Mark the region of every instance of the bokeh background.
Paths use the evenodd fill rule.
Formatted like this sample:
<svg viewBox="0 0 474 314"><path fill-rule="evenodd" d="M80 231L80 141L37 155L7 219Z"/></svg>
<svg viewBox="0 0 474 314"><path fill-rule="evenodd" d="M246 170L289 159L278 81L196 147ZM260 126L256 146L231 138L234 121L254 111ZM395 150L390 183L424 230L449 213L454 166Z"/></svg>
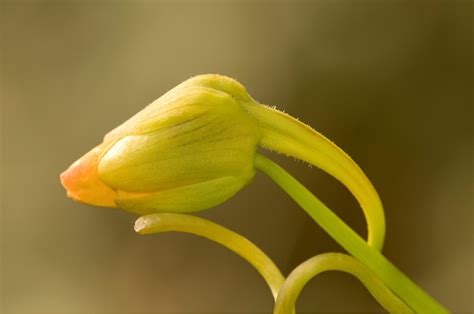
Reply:
<svg viewBox="0 0 474 314"><path fill-rule="evenodd" d="M324 0L307 2L154 1L30 1L2 1L0 22L1 42L1 314L41 313L270 313L273 302L270 292L255 270L237 255L209 241L185 234L136 235L133 230L135 216L121 211L81 205L68 200L57 176L72 162L99 142L105 133L180 82L199 73L221 73L236 78L246 86L252 96L264 104L275 105L321 131L351 155L372 180L385 204L388 230L384 254L444 305L456 312L473 312L473 130L473 1L429 1ZM259 174L253 183L224 204L199 214L244 234L270 255L286 275L302 261L318 253L343 250L269 179ZM299 312L378 312L383 310L357 281L344 273L325 273L309 283L296 305ZM328 175L287 158L270 154L362 235L366 235L362 212L347 190Z"/></svg>

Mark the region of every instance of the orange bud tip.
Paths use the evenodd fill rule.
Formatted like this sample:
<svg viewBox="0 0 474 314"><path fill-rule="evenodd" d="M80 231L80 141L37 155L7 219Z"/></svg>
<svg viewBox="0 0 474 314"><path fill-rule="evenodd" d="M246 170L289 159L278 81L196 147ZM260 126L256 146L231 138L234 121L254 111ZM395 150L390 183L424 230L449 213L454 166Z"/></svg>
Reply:
<svg viewBox="0 0 474 314"><path fill-rule="evenodd" d="M99 178L98 171L98 165L104 148L104 144L102 144L93 149L71 165L69 168L60 175L61 183L67 191L67 195L75 201L91 205L106 207L117 207L115 200L117 197L117 192L108 186Z"/></svg>

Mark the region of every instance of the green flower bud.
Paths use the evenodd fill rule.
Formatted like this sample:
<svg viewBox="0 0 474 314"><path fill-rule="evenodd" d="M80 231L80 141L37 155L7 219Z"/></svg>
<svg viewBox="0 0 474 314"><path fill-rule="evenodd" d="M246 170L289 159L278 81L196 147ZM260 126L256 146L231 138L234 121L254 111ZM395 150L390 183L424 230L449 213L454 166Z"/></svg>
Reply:
<svg viewBox="0 0 474 314"><path fill-rule="evenodd" d="M222 203L251 181L255 173L254 158L257 144L260 139L260 133L255 121L243 110L242 103L252 101L243 86L234 80L218 75L202 75L188 80L177 86L105 136L101 151L95 153L98 160L88 171L82 170L80 176L75 175L75 164L62 175L62 180L72 198L76 194L82 194L77 200L88 203L87 193L73 193L85 172L97 172L97 179L115 192L113 196L116 205L126 210L141 214L159 211L180 212L190 212L205 209ZM111 201L103 201L104 206L110 206ZM96 191L89 191L97 198ZM95 201L95 205L103 205L99 202ZM80 185L79 189L84 189L84 185Z"/></svg>
<svg viewBox="0 0 474 314"><path fill-rule="evenodd" d="M202 75L190 79L177 86L105 136L103 143L86 154L61 175L62 182L72 199L99 206L118 207L140 214L156 212L192 212L212 207L224 202L252 180L255 172L255 158L257 145L289 155L308 162L326 171L344 184L360 203L368 223L369 243L379 250L383 245L385 226L383 208L376 191L366 176L354 161L336 145L312 128L284 113L260 104L251 98L243 86L235 80L219 75Z"/></svg>

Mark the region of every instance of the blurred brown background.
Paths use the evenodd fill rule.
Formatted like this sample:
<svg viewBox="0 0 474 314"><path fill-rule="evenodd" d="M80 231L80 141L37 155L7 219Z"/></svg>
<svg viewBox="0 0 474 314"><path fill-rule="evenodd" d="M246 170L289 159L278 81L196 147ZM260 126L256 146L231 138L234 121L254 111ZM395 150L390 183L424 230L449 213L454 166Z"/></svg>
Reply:
<svg viewBox="0 0 474 314"><path fill-rule="evenodd" d="M325 1L305 2L182 2L123 1L91 2L2 1L0 22L1 42L1 213L1 313L99 313L270 312L273 302L267 286L252 267L235 254L207 240L184 234L136 235L133 230L135 217L122 211L78 205L67 199L57 177L63 169L100 141L104 134L171 88L194 74L221 73L242 81L253 97L265 104L275 105L313 126L346 150L361 166L377 188L385 205L388 227L384 254L444 305L457 312L473 312L473 132L473 1ZM199 213L247 236L271 256L286 275L301 262L318 253L342 250L292 201L264 175L257 175L253 183L222 206ZM383 311L358 281L343 273L326 273L309 283L297 303L299 312L352 311ZM271 155L365 237L365 224L360 210L350 194L332 178L291 159Z"/></svg>

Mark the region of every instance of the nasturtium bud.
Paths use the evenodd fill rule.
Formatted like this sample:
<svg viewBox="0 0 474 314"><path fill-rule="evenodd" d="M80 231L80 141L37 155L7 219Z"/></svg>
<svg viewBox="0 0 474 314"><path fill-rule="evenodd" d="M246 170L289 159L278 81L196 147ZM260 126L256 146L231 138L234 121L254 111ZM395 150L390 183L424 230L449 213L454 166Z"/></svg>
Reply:
<svg viewBox="0 0 474 314"><path fill-rule="evenodd" d="M81 158L61 175L61 181L66 188L69 196L78 201L98 206L117 207L139 214L158 212L192 212L216 206L232 196L252 180L255 172L255 158L257 145L301 159L326 171L345 185L359 202L367 218L369 244L380 250L383 244L385 229L385 221L382 205L375 189L360 168L346 153L325 137L307 125L282 112L261 104L251 98L244 87L233 79L218 75L200 75L181 83L105 136L103 142Z"/></svg>
<svg viewBox="0 0 474 314"><path fill-rule="evenodd" d="M104 142L80 159L61 175L61 179L69 194L75 200L98 206L120 207L126 210L140 214L162 211L175 212L190 212L205 209L222 203L251 181L255 173L254 158L257 144L260 139L260 132L254 120L244 111L242 103L253 101L247 93L244 87L233 79L216 75L202 75L190 79L177 86L105 136Z"/></svg>

